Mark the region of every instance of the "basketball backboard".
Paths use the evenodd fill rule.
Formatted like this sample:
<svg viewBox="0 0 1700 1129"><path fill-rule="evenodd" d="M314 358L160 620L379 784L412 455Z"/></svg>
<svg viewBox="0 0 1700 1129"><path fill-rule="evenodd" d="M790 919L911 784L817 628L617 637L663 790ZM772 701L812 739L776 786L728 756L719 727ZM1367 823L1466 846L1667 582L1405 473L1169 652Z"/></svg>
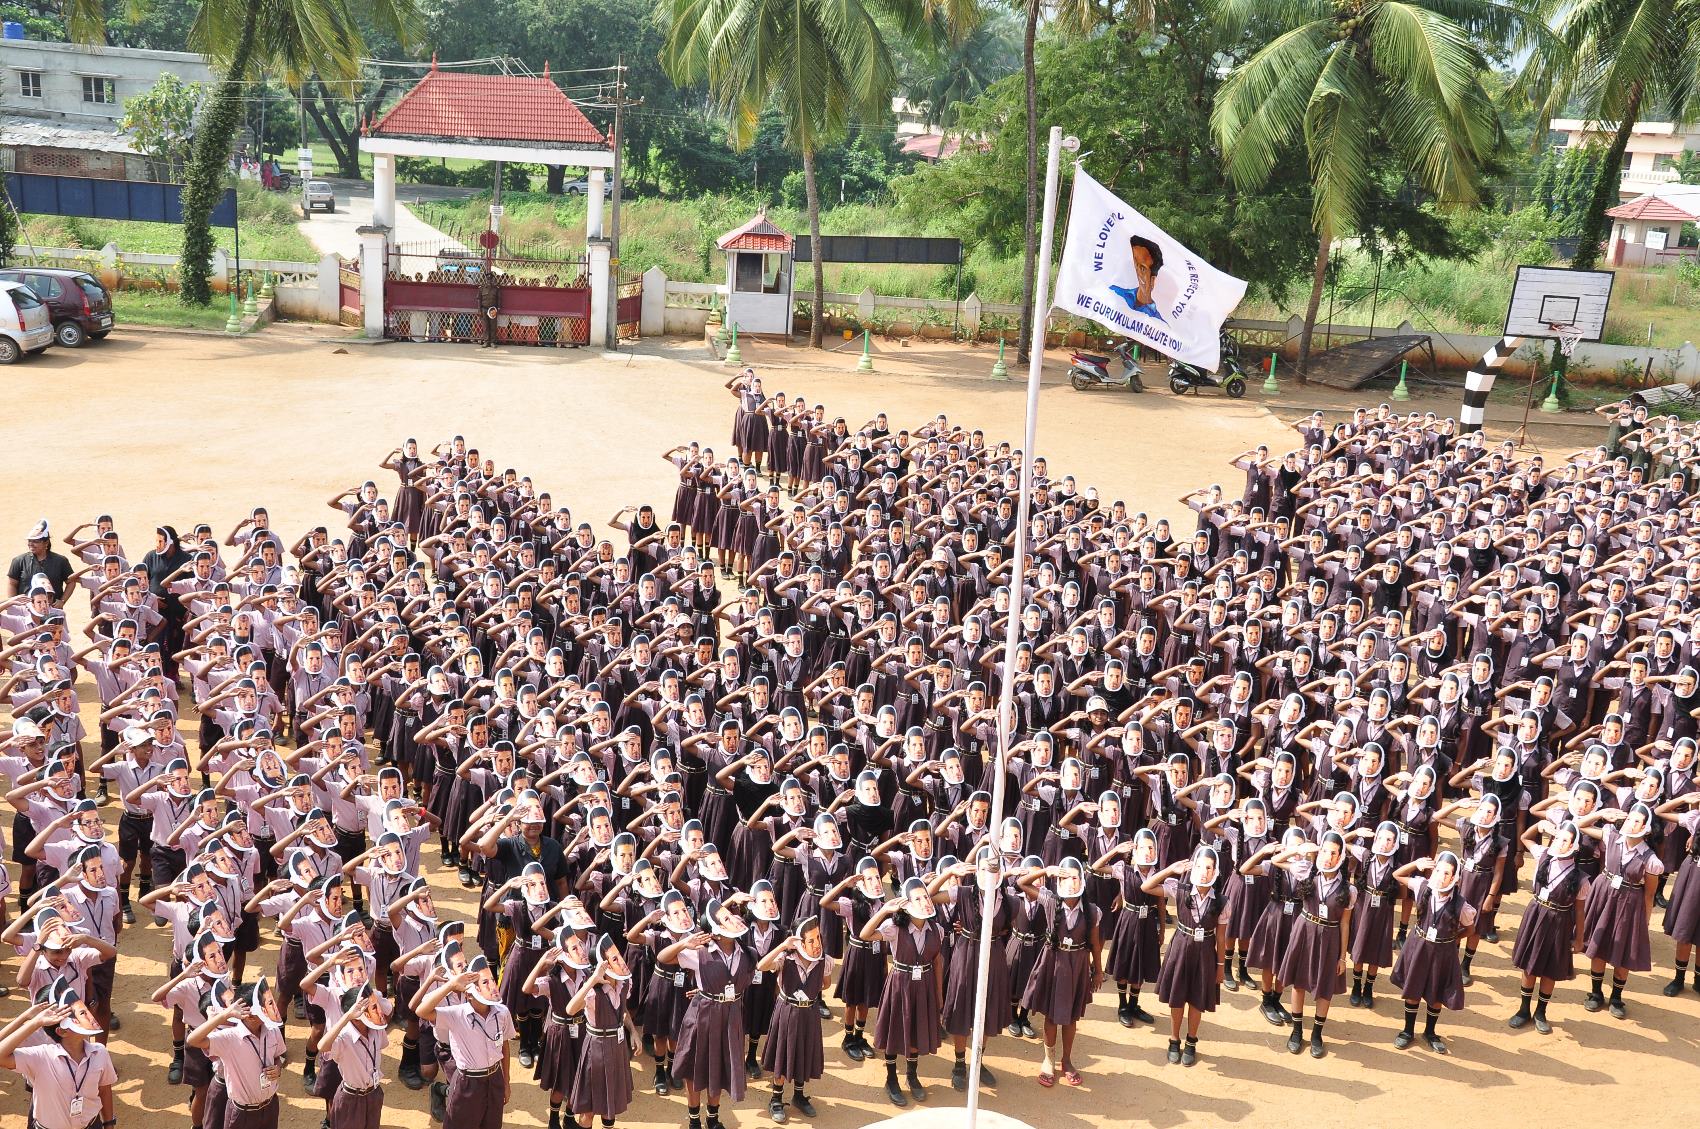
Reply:
<svg viewBox="0 0 1700 1129"><path fill-rule="evenodd" d="M1580 340L1597 341L1602 337L1614 276L1613 272L1526 265L1518 267L1504 329L1505 336L1548 338L1558 336L1552 328L1553 324L1574 325L1580 332Z"/></svg>

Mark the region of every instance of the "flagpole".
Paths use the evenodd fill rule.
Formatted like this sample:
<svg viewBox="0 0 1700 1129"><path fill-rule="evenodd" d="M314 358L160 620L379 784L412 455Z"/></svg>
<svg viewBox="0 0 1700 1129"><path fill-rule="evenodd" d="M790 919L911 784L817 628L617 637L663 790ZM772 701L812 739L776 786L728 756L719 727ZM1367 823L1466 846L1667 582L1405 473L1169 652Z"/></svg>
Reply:
<svg viewBox="0 0 1700 1129"><path fill-rule="evenodd" d="M997 743L987 841L998 851L998 838L1006 797L1007 766L1014 727L1014 687L1029 536L1033 460L1035 456L1038 403L1048 314L1051 259L1059 185L1059 169L1061 150L1078 151L1080 142L1054 125L1049 132L1044 204L1035 283L1027 393L1014 550L1011 564L1010 595L997 719ZM995 887L982 892L974 1017L970 1032L967 1101L967 1129L976 1129L979 1107L980 1079L992 940Z"/></svg>

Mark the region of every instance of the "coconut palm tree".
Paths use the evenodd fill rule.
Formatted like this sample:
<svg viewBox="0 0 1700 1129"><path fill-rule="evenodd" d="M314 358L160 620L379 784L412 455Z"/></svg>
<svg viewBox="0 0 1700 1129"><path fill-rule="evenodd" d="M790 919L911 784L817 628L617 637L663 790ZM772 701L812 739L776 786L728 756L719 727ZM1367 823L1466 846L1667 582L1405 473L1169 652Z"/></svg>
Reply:
<svg viewBox="0 0 1700 1129"><path fill-rule="evenodd" d="M1303 378L1333 242L1359 229L1385 161L1391 160L1401 177L1446 205L1468 205L1480 200L1482 170L1504 143L1500 122L1481 78L1487 66L1480 42L1538 47L1539 27L1521 8L1494 0L1221 0L1217 16L1230 33L1267 32L1269 41L1230 74L1213 105L1212 129L1224 150L1227 173L1243 189L1261 188L1284 152L1302 145L1308 159L1312 193L1312 223L1320 241L1300 344L1299 371Z"/></svg>
<svg viewBox="0 0 1700 1129"><path fill-rule="evenodd" d="M1680 124L1693 120L1700 109L1700 0L1546 0L1542 10L1563 50L1532 55L1521 79L1528 89L1547 92L1541 108L1546 118L1563 109L1572 98L1579 98L1589 118L1616 126L1581 226L1579 249L1571 265L1587 269L1595 266L1608 229L1606 210L1616 202L1623 157L1639 116L1650 106L1659 105L1661 116Z"/></svg>
<svg viewBox="0 0 1700 1129"><path fill-rule="evenodd" d="M809 343L818 349L822 345L824 279L820 253L820 210L814 159L822 146L840 137L851 120L876 120L890 113L889 99L897 83L897 65L886 29L909 38L923 37L936 25L960 34L975 23L975 0L661 0L658 10L665 31L662 66L677 84L705 82L714 103L729 117L731 142L741 149L753 142L761 112L771 104L782 114L786 143L801 155L813 256L813 302Z"/></svg>
<svg viewBox="0 0 1700 1129"><path fill-rule="evenodd" d="M419 15L417 0L204 0L191 28L190 43L210 59L221 75L206 103L196 128L182 195L183 241L179 265L181 298L186 304L210 304L211 215L224 186L226 169L241 116L245 86L250 72L263 65L294 86L315 73L326 78L357 78L363 44L357 18L362 16L408 43ZM66 0L68 31L81 42L100 42L104 36L105 3L101 0ZM145 6L146 0L134 0L135 6Z"/></svg>

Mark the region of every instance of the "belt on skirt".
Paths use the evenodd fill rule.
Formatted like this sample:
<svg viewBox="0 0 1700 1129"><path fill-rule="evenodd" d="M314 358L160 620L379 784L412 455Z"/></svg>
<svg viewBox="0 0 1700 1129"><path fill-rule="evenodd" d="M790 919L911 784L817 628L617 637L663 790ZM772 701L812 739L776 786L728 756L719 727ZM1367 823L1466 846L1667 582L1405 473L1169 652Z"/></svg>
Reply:
<svg viewBox="0 0 1700 1129"><path fill-rule="evenodd" d="M693 999L710 1003L729 1004L740 1003L743 997L739 994L724 995L704 992L699 989L690 993Z"/></svg>
<svg viewBox="0 0 1700 1129"><path fill-rule="evenodd" d="M266 1101L258 1104L250 1105L245 1105L236 1101L233 1097L228 1099L230 1105L241 1111L248 1112L254 1112L266 1110L272 1106L277 1100L275 1095Z"/></svg>
<svg viewBox="0 0 1700 1129"><path fill-rule="evenodd" d="M340 1086L341 1091L351 1096L363 1096L371 1093L379 1088L377 1083L364 1088L355 1088L350 1086L343 1082Z"/></svg>
<svg viewBox="0 0 1700 1129"><path fill-rule="evenodd" d="M623 1035L623 1028L601 1029L587 1025L585 1029L588 1035L595 1037L606 1038L614 1038Z"/></svg>
<svg viewBox="0 0 1700 1129"><path fill-rule="evenodd" d="M569 1017L559 1015L551 1011L547 1017L548 1021L552 1024L559 1026L571 1027L582 1021Z"/></svg>
<svg viewBox="0 0 1700 1129"><path fill-rule="evenodd" d="M476 1078L488 1077L497 1073L501 1069L498 1065L489 1067L477 1069L470 1069L462 1068L458 1070L458 1074L465 1077Z"/></svg>
<svg viewBox="0 0 1700 1129"><path fill-rule="evenodd" d="M931 965L908 964L894 960L891 965L891 970L898 974L912 975L927 970L931 970Z"/></svg>
<svg viewBox="0 0 1700 1129"><path fill-rule="evenodd" d="M1197 928L1176 924L1173 928L1177 935L1184 936L1196 942L1202 942L1214 937L1216 932L1214 928L1207 929Z"/></svg>
<svg viewBox="0 0 1700 1129"><path fill-rule="evenodd" d="M1032 933L1017 931L1011 931L1010 935L1014 937L1024 944L1036 942L1039 938L1036 934Z"/></svg>
<svg viewBox="0 0 1700 1129"><path fill-rule="evenodd" d="M726 789L711 783L706 786L706 795L729 796L730 792Z"/></svg>
<svg viewBox="0 0 1700 1129"><path fill-rule="evenodd" d="M1314 915L1307 910L1300 910L1301 916L1306 920L1312 923L1325 928L1338 928L1341 923L1337 920L1331 920Z"/></svg>
<svg viewBox="0 0 1700 1129"><path fill-rule="evenodd" d="M1086 943L1068 940L1059 940L1053 946L1059 951L1065 952L1082 951L1088 947Z"/></svg>
<svg viewBox="0 0 1700 1129"><path fill-rule="evenodd" d="M1575 910L1575 903L1562 905L1551 902L1537 896L1532 899L1536 904L1546 909L1557 912L1566 912Z"/></svg>

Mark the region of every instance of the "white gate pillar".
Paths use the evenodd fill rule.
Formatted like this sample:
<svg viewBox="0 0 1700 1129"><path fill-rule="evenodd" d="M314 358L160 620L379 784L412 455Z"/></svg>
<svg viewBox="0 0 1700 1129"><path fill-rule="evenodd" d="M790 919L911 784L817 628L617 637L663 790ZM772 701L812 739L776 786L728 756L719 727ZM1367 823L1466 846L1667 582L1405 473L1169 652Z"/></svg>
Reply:
<svg viewBox="0 0 1700 1129"><path fill-rule="evenodd" d="M588 175L586 233L587 239L596 239L604 237L603 218L605 188L605 171L600 168L591 168Z"/></svg>
<svg viewBox="0 0 1700 1129"><path fill-rule="evenodd" d="M361 243L360 252L361 283L364 333L370 339L381 339L384 335L385 313L385 282L387 271L387 250L389 227L375 223L357 228Z"/></svg>
<svg viewBox="0 0 1700 1129"><path fill-rule="evenodd" d="M606 348L610 304L614 299L611 262L611 244L606 238L595 238L588 242L588 275L590 291L589 345L596 348Z"/></svg>

